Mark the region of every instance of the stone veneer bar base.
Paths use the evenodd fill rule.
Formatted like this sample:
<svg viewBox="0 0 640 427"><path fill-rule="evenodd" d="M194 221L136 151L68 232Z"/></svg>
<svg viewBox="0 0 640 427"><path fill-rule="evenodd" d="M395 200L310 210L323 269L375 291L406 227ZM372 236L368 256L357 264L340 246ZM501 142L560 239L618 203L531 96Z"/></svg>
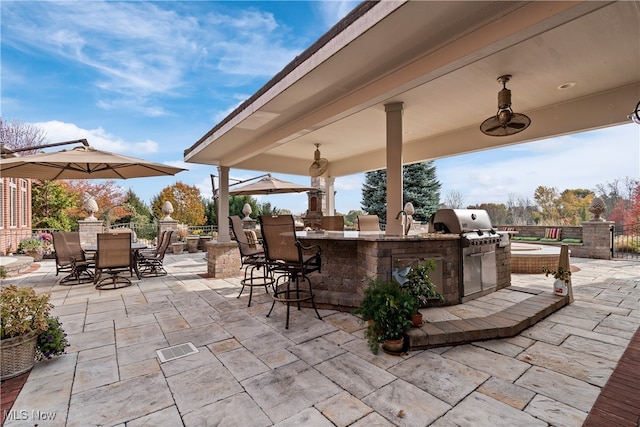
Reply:
<svg viewBox="0 0 640 427"><path fill-rule="evenodd" d="M527 290L511 287L505 288L507 289L535 294L535 295L508 308L488 316L435 322L427 322L418 328L413 328L407 333L410 339L409 350L426 349L436 347L464 344L476 341L511 337L516 335L569 303L569 296L558 296L550 292Z"/></svg>

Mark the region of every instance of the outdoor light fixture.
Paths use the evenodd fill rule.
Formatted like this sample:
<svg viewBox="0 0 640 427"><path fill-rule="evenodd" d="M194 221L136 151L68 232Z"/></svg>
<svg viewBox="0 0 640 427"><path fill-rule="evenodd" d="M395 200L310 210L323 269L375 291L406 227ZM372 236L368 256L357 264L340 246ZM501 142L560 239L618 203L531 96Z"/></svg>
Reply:
<svg viewBox="0 0 640 427"><path fill-rule="evenodd" d="M640 125L640 101L639 101L634 110L626 117L630 120L635 123Z"/></svg>

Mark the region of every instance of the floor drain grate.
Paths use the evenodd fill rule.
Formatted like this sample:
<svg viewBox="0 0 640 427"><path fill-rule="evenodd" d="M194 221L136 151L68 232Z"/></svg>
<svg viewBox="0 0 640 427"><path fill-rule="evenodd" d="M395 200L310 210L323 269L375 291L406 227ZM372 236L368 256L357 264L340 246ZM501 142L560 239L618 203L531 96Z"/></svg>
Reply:
<svg viewBox="0 0 640 427"><path fill-rule="evenodd" d="M186 343L182 344L163 349L157 350L156 352L161 362L162 363L183 357L200 352L190 341Z"/></svg>

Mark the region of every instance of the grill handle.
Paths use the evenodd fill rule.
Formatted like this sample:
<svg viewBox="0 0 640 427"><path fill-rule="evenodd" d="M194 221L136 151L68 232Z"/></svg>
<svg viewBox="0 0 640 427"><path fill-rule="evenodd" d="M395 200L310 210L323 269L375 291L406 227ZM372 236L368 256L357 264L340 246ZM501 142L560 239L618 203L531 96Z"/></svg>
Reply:
<svg viewBox="0 0 640 427"><path fill-rule="evenodd" d="M482 256L484 255L493 253L496 251L485 251L487 252L482 252L470 254L467 256L474 257Z"/></svg>

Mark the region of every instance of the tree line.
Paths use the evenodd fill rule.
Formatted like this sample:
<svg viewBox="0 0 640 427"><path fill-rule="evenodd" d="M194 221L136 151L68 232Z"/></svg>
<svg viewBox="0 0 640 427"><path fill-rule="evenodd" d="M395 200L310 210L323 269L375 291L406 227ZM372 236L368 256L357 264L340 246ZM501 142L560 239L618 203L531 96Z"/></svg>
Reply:
<svg viewBox="0 0 640 427"><path fill-rule="evenodd" d="M507 204L489 202L476 205L465 205L462 195L455 190L448 193L442 202L440 198L441 183L437 179L436 168L432 160L403 166L403 205L410 201L415 207L414 220L425 223L438 208L456 208L486 209L493 224L516 225L577 225L591 217L589 210L594 197L599 196L606 205L605 218L620 224L640 223L640 179L625 178L597 185L595 189L567 189L560 191L555 187L537 186L532 200L509 194ZM132 190L126 191L112 180L106 181L76 180L44 181L33 180L32 185L32 223L34 228L49 228L69 231L77 228L77 221L87 217L82 205L89 198L95 198L99 208L97 216L108 224L126 223L153 224L163 217L162 206L165 201L170 201L175 209L171 217L182 223L193 226L218 224L216 201L203 198L197 187L178 182L161 190L147 206ZM382 222L386 222L386 169L366 172L362 192L361 210L352 210L344 214L346 226L355 225L358 214L377 214ZM0 116L0 139L7 148L14 149L46 144L44 132L38 128L18 121L6 122ZM279 209L268 202L260 204L252 196L231 196L229 202L229 214L243 216L242 209L246 203L252 207L251 217L256 219L258 215L289 214L289 210Z"/></svg>

